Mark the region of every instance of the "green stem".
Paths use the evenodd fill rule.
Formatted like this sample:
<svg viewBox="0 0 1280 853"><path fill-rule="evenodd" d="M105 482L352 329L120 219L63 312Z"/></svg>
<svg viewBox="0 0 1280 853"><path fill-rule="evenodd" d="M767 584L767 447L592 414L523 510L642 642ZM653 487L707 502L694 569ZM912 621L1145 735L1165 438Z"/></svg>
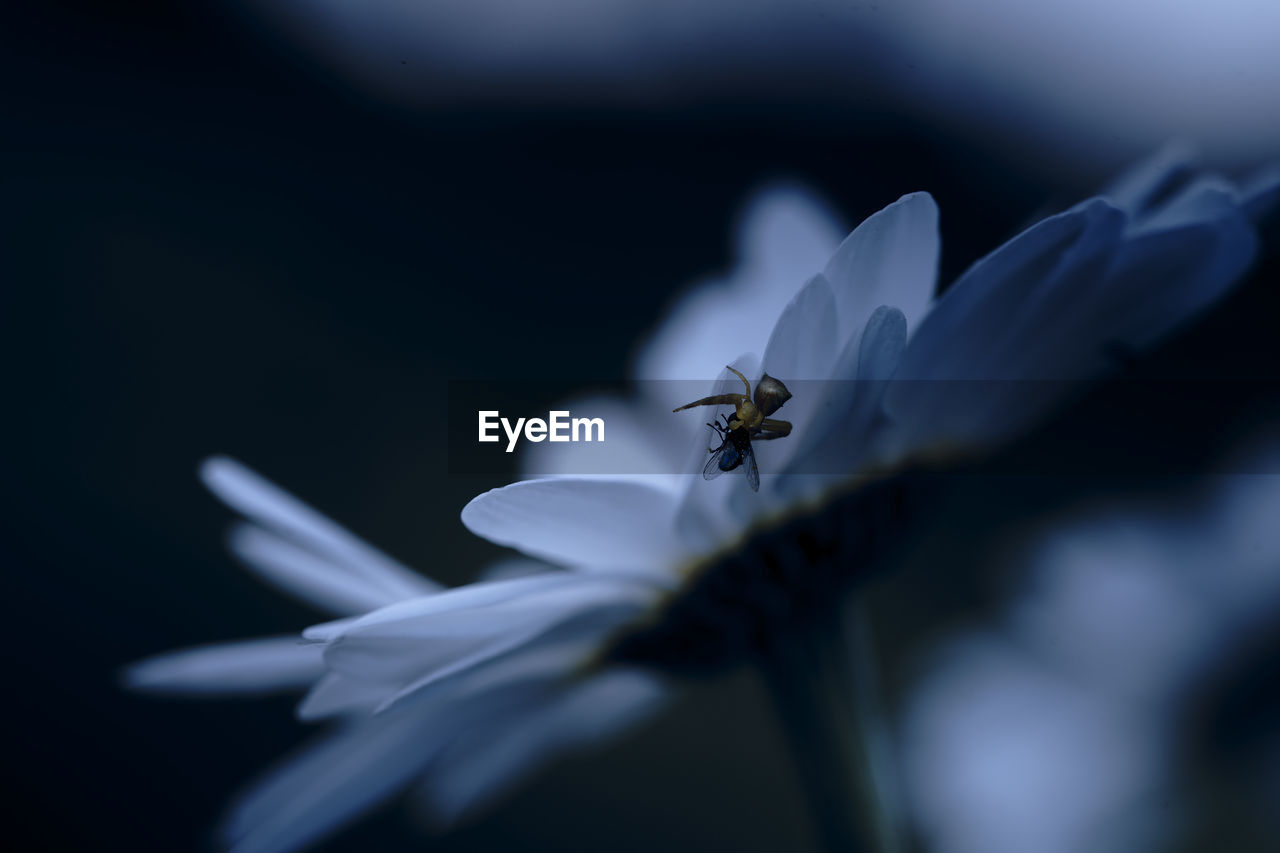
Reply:
<svg viewBox="0 0 1280 853"><path fill-rule="evenodd" d="M828 619L796 628L776 638L771 652L762 662L763 674L787 735L800 779L826 850L844 853L900 853L903 848L888 768L885 732L876 697L868 625L851 610L848 614L835 612Z"/></svg>

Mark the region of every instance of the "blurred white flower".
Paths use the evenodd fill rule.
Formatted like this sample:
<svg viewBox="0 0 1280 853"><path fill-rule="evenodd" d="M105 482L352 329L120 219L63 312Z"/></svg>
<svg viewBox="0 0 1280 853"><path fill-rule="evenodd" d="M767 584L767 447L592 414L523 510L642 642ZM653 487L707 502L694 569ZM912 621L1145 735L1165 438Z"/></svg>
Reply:
<svg viewBox="0 0 1280 853"><path fill-rule="evenodd" d="M931 849L942 851L1136 851L1167 848L1167 833L1194 818L1194 809L1180 802L1177 737L1184 697L1224 654L1280 615L1280 541L1274 521L1280 511L1280 447L1272 445L1231 468L1245 473L1211 475L1195 502L1150 499L1076 511L1031 545L1023 580L998 623L941 642L909 699L903 737L906 772L919 823Z"/></svg>
<svg viewBox="0 0 1280 853"><path fill-rule="evenodd" d="M398 601L439 592L442 587L382 553L293 497L230 459L216 458L205 461L200 474L208 489L252 521L237 523L229 537L230 549L247 567L275 586L322 611L345 616L364 613ZM135 688L167 692L241 693L307 687L324 672L320 646L301 644L297 635L227 644L173 653L134 665L127 673L127 682Z"/></svg>
<svg viewBox="0 0 1280 853"><path fill-rule="evenodd" d="M737 476L706 482L670 465L672 450L643 427L610 432L610 452L653 465L613 477L558 470L479 495L462 511L464 524L481 536L570 571L538 573L442 591L229 460L212 459L202 471L209 488L253 521L232 537L235 552L270 580L346 618L310 628L297 648L276 641L187 652L141 664L130 673L134 685L156 689L239 689L306 684L325 668L298 710L303 719L340 716L347 727L270 777L235 809L226 838L239 850L284 850L308 843L425 772L430 802L446 820L480 804L559 750L620 731L659 707L668 691L658 673L682 669L688 661L641 655L628 636L661 632L668 615L692 612L746 644L703 636L712 655L747 654L788 618L787 579L802 579L818 556L785 541L771 551L779 566L746 563L746 575L734 575L733 602L754 612L720 611L723 600L700 600L700 582L715 579L748 530L788 509L801 508L863 471L896 463L937 447L980 450L1045 417L1071 388L1026 403L1015 396L992 404L961 395L934 399L920 391L943 378L1092 380L1109 366L1102 354L1112 341L1142 349L1221 296L1253 258L1254 236L1246 215L1263 195L1206 179L1172 187L1178 170L1167 164L1116 189L1113 200L1094 199L1036 225L975 265L936 302L937 208L928 193L909 194L864 222L829 254L831 219L791 191L762 200L764 233L747 241L741 268L711 293L692 292L640 361L641 378L694 378L729 362L758 377L744 351L763 350L763 369L780 378L814 383L787 406L795 434L760 450L763 487L755 496ZM616 423L641 423L655 410L673 422L659 382L640 401L598 401L623 414ZM684 453L705 454L704 439L687 436ZM548 467L568 464L562 453Z"/></svg>
<svg viewBox="0 0 1280 853"><path fill-rule="evenodd" d="M1196 138L1219 158L1268 158L1280 143L1280 123L1270 97L1280 86L1280 67L1272 56L1280 12L1265 0L1227 0L1211 5L1174 0L1084 1L1068 4L1030 4L1009 0L885 2L676 0L365 0L257 3L294 38L371 91L386 98L416 104L483 98L520 102L682 103L721 96L782 101L813 98L816 87L832 103L862 110L884 102L1006 139L1011 148L1078 162L1102 155L1112 162L1173 135Z"/></svg>

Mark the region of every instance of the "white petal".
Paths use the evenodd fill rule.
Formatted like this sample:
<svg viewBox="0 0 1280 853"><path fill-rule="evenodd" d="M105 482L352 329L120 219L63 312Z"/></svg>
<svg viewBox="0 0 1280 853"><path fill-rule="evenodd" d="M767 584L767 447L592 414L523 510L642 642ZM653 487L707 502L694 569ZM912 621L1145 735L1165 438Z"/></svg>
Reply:
<svg viewBox="0 0 1280 853"><path fill-rule="evenodd" d="M564 572L553 572L530 577L476 584L383 609L358 620L330 643L329 653L335 653L355 641L378 637L432 638L476 635L511 626L520 616L547 613L569 613L606 603L647 604L658 595L657 587L607 575L587 575Z"/></svg>
<svg viewBox="0 0 1280 853"><path fill-rule="evenodd" d="M406 598L435 591L439 586L371 546L289 494L239 463L226 457L212 457L202 464L200 474L205 485L226 504L265 526L293 539L318 555L346 568L395 598Z"/></svg>
<svg viewBox="0 0 1280 853"><path fill-rule="evenodd" d="M338 735L325 738L273 772L243 798L230 815L223 831L233 853L286 853L312 843L402 788L425 767L443 743L433 732L434 716L413 705L354 724Z"/></svg>
<svg viewBox="0 0 1280 853"><path fill-rule="evenodd" d="M579 631L580 626L542 638L513 654L494 659L457 682L453 695L470 698L484 695L509 684L521 682L538 683L562 682L581 669L587 658L599 649L598 643L604 637L598 624Z"/></svg>
<svg viewBox="0 0 1280 853"><path fill-rule="evenodd" d="M300 720L311 721L342 714L357 713L371 714L386 698L388 690L385 685L368 683L349 678L337 673L328 673L315 683L297 709L297 715Z"/></svg>
<svg viewBox="0 0 1280 853"><path fill-rule="evenodd" d="M591 432L592 441L522 443L519 449L521 475L527 478L562 476L601 476L614 479L634 479L673 491L679 489L681 482L676 472L683 452L686 424L671 416L670 409L611 397L592 397L566 403L556 409L570 412L573 418L600 418L604 423L604 442L594 441L597 433Z"/></svg>
<svg viewBox="0 0 1280 853"><path fill-rule="evenodd" d="M880 306L871 315L860 340L857 376L860 382L875 382L887 380L897 369L900 357L905 348L908 330L905 316L898 309L888 306Z"/></svg>
<svg viewBox="0 0 1280 853"><path fill-rule="evenodd" d="M616 630L618 624L586 618L531 639L526 643L512 646L444 674L437 674L405 686L383 700L376 710L380 712L407 704L443 708L442 736L452 742L460 732L481 721L480 711L493 704L496 694L507 693L509 708L494 708L502 715L512 712L517 716L523 713L523 698L540 695L550 684L565 680L590 659L606 636Z"/></svg>
<svg viewBox="0 0 1280 853"><path fill-rule="evenodd" d="M436 817L448 823L487 804L556 755L571 748L608 739L632 727L661 708L668 693L654 675L637 670L612 670L546 696L540 705L524 709L519 718L475 730L446 750L429 778L429 794Z"/></svg>
<svg viewBox="0 0 1280 853"><path fill-rule="evenodd" d="M1250 263L1256 246L1253 231L1226 189L1198 183L1157 211L1122 241L1116 240L1120 213L1097 199L1034 227L973 268L942 300L909 347L885 401L907 452L930 442L993 442L1023 429L1113 367L1111 348L1117 345L1137 350L1145 349L1221 297Z"/></svg>
<svg viewBox="0 0 1280 853"><path fill-rule="evenodd" d="M913 336L898 375L910 379L997 379L1024 373L1017 359L996 359L997 345L1003 345L1015 325L1019 331L1043 328L1051 318L1027 309L1057 290L1060 282L1074 283L1082 270L1101 277L1119 243L1126 219L1123 213L1101 200L1095 200L1041 221L973 265L942 295L936 307Z"/></svg>
<svg viewBox="0 0 1280 853"><path fill-rule="evenodd" d="M1055 341L1061 338L1063 312L1072 311L1085 318L1096 318L1095 306L1081 294L1098 286L1119 247L1127 217L1103 200L1094 200L1036 224L976 264L951 287L911 339L885 397L885 407L895 425L893 456L909 454L935 442L960 443L999 439L1026 424L1044 409L1033 409L1027 393L1063 377L1049 374L1045 363L1030 357L1051 332ZM1009 400L993 399L1006 391Z"/></svg>
<svg viewBox="0 0 1280 853"><path fill-rule="evenodd" d="M1240 203L1247 216L1255 222L1262 222L1268 218L1280 202L1280 164L1273 163L1265 167L1244 183L1239 192Z"/></svg>
<svg viewBox="0 0 1280 853"><path fill-rule="evenodd" d="M233 529L228 543L232 552L257 573L278 587L311 604L338 614L360 614L394 602L397 598L361 576L353 574L350 570L255 525L244 522Z"/></svg>
<svg viewBox="0 0 1280 853"><path fill-rule="evenodd" d="M774 188L762 192L749 204L737 242L740 261L727 279L697 284L670 314L638 359L637 378L644 380L703 380L745 349L760 352L782 309L812 275L820 271L839 242L840 230L832 214L809 192L793 188Z"/></svg>
<svg viewBox="0 0 1280 853"><path fill-rule="evenodd" d="M1142 214L1173 193L1190 179L1199 160L1193 145L1183 140L1172 140L1133 166L1113 181L1100 195L1108 199L1116 206L1135 216Z"/></svg>
<svg viewBox="0 0 1280 853"><path fill-rule="evenodd" d="M655 589L614 580L606 576L587 576L565 573L551 576L555 581L513 596L447 609L435 608L410 614L405 607L399 608L399 615L371 614L371 620L351 627L326 648L325 663L333 670L359 680L397 683L463 668L522 643L579 613L598 613L612 625L634 616L656 598ZM447 593L423 603L432 603L441 598L465 598Z"/></svg>
<svg viewBox="0 0 1280 853"><path fill-rule="evenodd" d="M770 417L789 420L795 435L804 435L820 406L827 378L831 375L836 357L836 314L834 297L824 276L819 274L811 279L783 312L770 338L763 362L763 372L784 382L793 395L784 408ZM793 438L755 443L755 451L764 475L782 470L793 456L797 445Z"/></svg>
<svg viewBox="0 0 1280 853"><path fill-rule="evenodd" d="M1238 280L1254 259L1257 241L1253 229L1227 190L1205 189L1196 204L1204 214L1199 221L1126 241L1108 275L1106 292L1098 295L1097 309L1102 319L1090 340L1077 340L1074 347L1083 350L1092 342L1116 341L1139 350L1148 347L1221 298Z"/></svg>
<svg viewBox="0 0 1280 853"><path fill-rule="evenodd" d="M434 692L425 691L351 726L273 772L235 808L224 830L236 853L294 850L319 838L395 792L423 770L441 749L463 741L472 732L499 733L518 725L526 712L540 707L545 698L581 659L581 649L571 644L562 648L551 646L512 656L478 669Z"/></svg>
<svg viewBox="0 0 1280 853"><path fill-rule="evenodd" d="M494 637L489 645L438 668L423 671L421 675L384 698L374 711L380 712L424 691L453 689L452 682L465 677L466 690L512 677L524 677L527 673L510 671L513 666L526 666L533 656L562 662L558 672L567 673L599 652L608 637L615 634L623 625L636 619L641 611L634 603L610 602L576 615L567 613L558 620L546 619L517 630L508 630Z"/></svg>
<svg viewBox="0 0 1280 853"><path fill-rule="evenodd" d="M597 651L606 637L616 631L622 621L635 616L635 609L619 611L615 609L609 613L596 612L542 632L503 633L501 637L490 637L489 645L469 655L411 681L370 682L339 673L331 673L315 686L299 708L299 717L309 719L355 711L380 714L409 700L420 706L430 702L432 706L468 701L467 697L513 682L558 678L570 672Z"/></svg>
<svg viewBox="0 0 1280 853"><path fill-rule="evenodd" d="M1239 207L1238 191L1233 184L1220 176L1203 175L1189 181L1143 216L1135 219L1129 231L1128 236L1152 233L1192 225L1234 213Z"/></svg>
<svg viewBox="0 0 1280 853"><path fill-rule="evenodd" d="M408 684L426 676L440 677L467 669L505 650L511 643L520 644L535 633L523 624L506 628L492 623L485 625L482 620L475 620L476 634L459 633L455 624L455 633L425 640L396 635L343 638L332 645L325 656L327 666L350 681L383 688L379 704Z"/></svg>
<svg viewBox="0 0 1280 853"><path fill-rule="evenodd" d="M308 642L318 644L328 642L357 621L359 617L348 617L310 626L302 632L303 639Z"/></svg>
<svg viewBox="0 0 1280 853"><path fill-rule="evenodd" d="M784 381L825 379L829 376L836 352L836 301L830 285L820 273L812 277L788 304L777 321L770 336L763 361L763 371Z"/></svg>
<svg viewBox="0 0 1280 853"><path fill-rule="evenodd" d="M940 246L937 205L928 193L918 192L905 196L867 219L845 239L826 266L825 275L833 289L838 310L838 338L842 343L859 333L876 306L889 305L902 311L912 332L923 318L934 295Z"/></svg>
<svg viewBox="0 0 1280 853"><path fill-rule="evenodd" d="M124 681L129 688L142 691L182 694L236 694L298 689L309 686L324 672L320 647L301 643L297 636L285 636L219 644L168 653L133 664L124 672Z"/></svg>
<svg viewBox="0 0 1280 853"><path fill-rule="evenodd" d="M472 532L498 544L513 547L529 555L571 567L605 571L633 571L662 574L684 554L674 535L674 517L678 502L670 490L647 483L613 479L557 478L519 482L478 495L462 510L462 521Z"/></svg>
<svg viewBox="0 0 1280 853"><path fill-rule="evenodd" d="M498 642L509 637L524 639L529 632L524 623L508 627L485 621L469 613L472 618L459 625L460 620L455 617L443 629L453 629L450 633L416 639L400 635L343 636L326 651L326 666L351 679L367 683L387 685L396 689L408 682L424 675L442 672L462 663L463 668L487 657Z"/></svg>
<svg viewBox="0 0 1280 853"><path fill-rule="evenodd" d="M518 578L474 583L446 590L434 595L424 596L390 605L359 618L341 620L307 629L303 635L331 642L353 629L368 630L378 625L411 622L444 613L490 605L569 583L574 575L562 572L550 572Z"/></svg>
<svg viewBox="0 0 1280 853"><path fill-rule="evenodd" d="M519 717L546 692L551 681L565 676L577 658L567 658L547 648L469 675L465 681L452 681L446 694L424 692L373 717L353 723L334 737L326 737L270 773L235 806L223 830L235 853L283 853L313 842L394 793L424 769L440 750L477 726L496 726L500 730Z"/></svg>
<svg viewBox="0 0 1280 853"><path fill-rule="evenodd" d="M791 281L790 294L820 268L838 245L845 231L828 205L810 189L802 186L781 184L762 189L749 201L742 217L736 240L739 254L746 264L764 272L763 289L772 290L778 281Z"/></svg>
<svg viewBox="0 0 1280 853"><path fill-rule="evenodd" d="M795 455L785 472L787 477L779 479L775 486L784 503L813 495L832 485L835 479L844 479L856 472L872 449L870 434L882 416L881 401L888 379L895 371L906 345L907 328L904 316L895 308L881 306L873 312L861 334L851 340L838 360L833 379L825 385L818 412L803 433L795 436Z"/></svg>

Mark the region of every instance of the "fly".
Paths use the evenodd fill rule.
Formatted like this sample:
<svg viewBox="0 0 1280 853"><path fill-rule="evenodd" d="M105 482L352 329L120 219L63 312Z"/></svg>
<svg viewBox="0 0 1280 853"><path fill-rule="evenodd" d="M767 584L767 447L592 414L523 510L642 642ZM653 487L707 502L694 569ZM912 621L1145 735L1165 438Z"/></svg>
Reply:
<svg viewBox="0 0 1280 853"><path fill-rule="evenodd" d="M724 426L714 422L708 424L722 440L718 448L708 448L711 457L704 466L703 477L709 480L738 467L744 467L750 488L754 491L759 490L759 474L752 443L752 439L769 440L788 436L793 428L791 422L769 418L793 396L782 382L764 373L753 393L750 384L743 374L731 367L726 367L743 381L746 394L726 393L703 398L672 410L676 412L698 406L735 405L734 417L723 415Z"/></svg>

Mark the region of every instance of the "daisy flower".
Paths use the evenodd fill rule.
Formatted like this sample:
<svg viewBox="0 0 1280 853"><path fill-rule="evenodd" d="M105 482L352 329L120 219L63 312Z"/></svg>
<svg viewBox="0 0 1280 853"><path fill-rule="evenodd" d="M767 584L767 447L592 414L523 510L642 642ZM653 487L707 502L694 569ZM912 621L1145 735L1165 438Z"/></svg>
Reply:
<svg viewBox="0 0 1280 853"><path fill-rule="evenodd" d="M418 777L437 815L447 821L483 804L556 753L624 730L660 708L686 677L747 660L760 664L790 736L824 839L834 849L858 844L894 847L898 811L865 681L856 681L842 608L848 586L910 545L906 531L927 517L928 497L912 490L908 470L959 453L980 454L1049 415L1076 387L1107 372L1106 348L1117 342L1140 352L1222 296L1252 260L1256 239L1248 217L1275 193L1272 183L1241 189L1217 179L1196 177L1169 155L1112 190L1028 229L982 260L935 299L939 243L937 206L927 192L907 195L873 216L830 250L830 218L792 190L768 197L763 221L791 227L801 236L750 243L739 275L690 295L640 358L642 379L692 379L730 363L756 381L765 372L807 389L787 404L794 434L759 451L763 476L758 495L738 476L706 482L687 473L706 449L701 435L676 447L640 426L610 432L610 452L645 464L615 476L577 474L563 452L538 466L546 474L479 495L462 512L463 523L476 534L560 569L444 590L410 572L228 459L205 465L205 483L252 522L232 540L237 553L266 577L344 617L309 629L294 652L279 643L198 651L141 664L130 675L136 686L268 686L277 667L283 684L311 683L298 712L303 719L337 718L339 731L262 783L234 810L225 838L238 850L285 850L307 843ZM672 382L647 382L639 399L598 401L623 415L611 423L641 425L657 410L670 422ZM1035 385L1054 391L987 401L939 390L956 379L1065 381ZM726 304L742 315L723 323Z"/></svg>

